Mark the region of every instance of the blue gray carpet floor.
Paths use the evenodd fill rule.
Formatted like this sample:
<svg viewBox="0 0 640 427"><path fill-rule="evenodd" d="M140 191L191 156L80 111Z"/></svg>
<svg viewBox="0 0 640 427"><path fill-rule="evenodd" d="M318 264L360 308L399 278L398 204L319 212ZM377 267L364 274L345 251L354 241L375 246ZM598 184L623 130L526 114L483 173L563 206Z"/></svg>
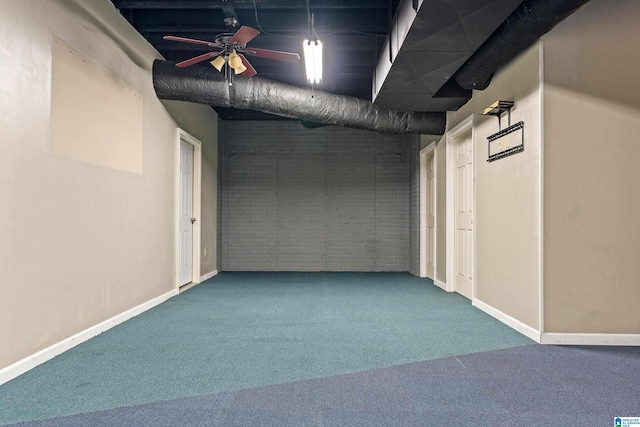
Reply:
<svg viewBox="0 0 640 427"><path fill-rule="evenodd" d="M0 387L0 424L25 422L29 425L194 425L229 426L446 425L445 420L461 425L605 425L585 421L604 420L638 411L640 353L635 349L599 349L539 346L471 306L467 299L443 292L425 280L401 273L225 273L67 352Z"/></svg>
<svg viewBox="0 0 640 427"><path fill-rule="evenodd" d="M266 427L343 426L347 427L382 426L521 426L526 427L613 426L614 416L637 414L639 409L638 393L640 365L640 348L617 348L527 346L440 359L345 375L140 405L21 424L25 427L122 426L217 426L232 427L261 426Z"/></svg>

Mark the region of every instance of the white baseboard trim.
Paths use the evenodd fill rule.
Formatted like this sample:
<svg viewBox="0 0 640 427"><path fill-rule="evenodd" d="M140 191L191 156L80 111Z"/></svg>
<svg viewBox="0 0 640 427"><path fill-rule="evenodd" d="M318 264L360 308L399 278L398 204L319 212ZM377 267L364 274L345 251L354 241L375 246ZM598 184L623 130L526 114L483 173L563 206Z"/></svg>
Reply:
<svg viewBox="0 0 640 427"><path fill-rule="evenodd" d="M537 330L531 327L495 308L477 299L473 299L472 305L488 314L531 339L538 343L541 343L541 333Z"/></svg>
<svg viewBox="0 0 640 427"><path fill-rule="evenodd" d="M439 280L435 279L433 280L434 284L445 291L448 291L445 283Z"/></svg>
<svg viewBox="0 0 640 427"><path fill-rule="evenodd" d="M217 275L218 274L218 270L217 269L200 277L200 281L201 283Z"/></svg>
<svg viewBox="0 0 640 427"><path fill-rule="evenodd" d="M0 370L0 385L5 383L62 353L142 313L164 302L174 296L178 294L178 290L173 290L151 300L139 305L76 334L31 355Z"/></svg>
<svg viewBox="0 0 640 427"><path fill-rule="evenodd" d="M198 285L203 282L213 277L218 274L218 270L213 271L202 276L201 276L197 282L192 282L185 285L179 287L179 293L182 293L187 291Z"/></svg>
<svg viewBox="0 0 640 427"><path fill-rule="evenodd" d="M542 333L541 340L541 344L560 345L591 345L614 346L640 346L640 334L608 334L586 333Z"/></svg>

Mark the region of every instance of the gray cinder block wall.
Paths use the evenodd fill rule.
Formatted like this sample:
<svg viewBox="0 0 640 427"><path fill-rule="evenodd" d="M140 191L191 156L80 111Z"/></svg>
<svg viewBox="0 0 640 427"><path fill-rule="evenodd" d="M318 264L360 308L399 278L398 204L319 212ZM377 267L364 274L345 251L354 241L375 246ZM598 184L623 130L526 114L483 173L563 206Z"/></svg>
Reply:
<svg viewBox="0 0 640 427"><path fill-rule="evenodd" d="M382 134L334 126L308 130L295 121L226 121L221 125L219 165L219 270L228 271L417 271L419 243L417 232L419 203L417 199L419 181L417 177L419 138L413 135Z"/></svg>

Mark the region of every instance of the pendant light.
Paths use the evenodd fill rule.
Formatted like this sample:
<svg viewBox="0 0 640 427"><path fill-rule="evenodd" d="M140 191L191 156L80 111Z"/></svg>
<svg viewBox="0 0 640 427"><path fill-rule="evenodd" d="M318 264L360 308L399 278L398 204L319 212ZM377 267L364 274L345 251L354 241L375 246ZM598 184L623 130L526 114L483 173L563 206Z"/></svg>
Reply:
<svg viewBox="0 0 640 427"><path fill-rule="evenodd" d="M307 1L307 7L309 26L309 39L304 40L303 45L303 51L305 59L305 64L307 80L310 84L318 84L322 82L322 70L323 66L322 49L322 44L315 31L314 20L314 15L310 13L308 0Z"/></svg>

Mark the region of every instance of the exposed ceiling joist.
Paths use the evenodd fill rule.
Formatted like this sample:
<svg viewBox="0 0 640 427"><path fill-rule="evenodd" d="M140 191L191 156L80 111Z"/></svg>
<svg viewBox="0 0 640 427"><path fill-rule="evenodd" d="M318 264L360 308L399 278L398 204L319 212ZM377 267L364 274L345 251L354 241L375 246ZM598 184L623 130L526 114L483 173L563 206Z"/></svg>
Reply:
<svg viewBox="0 0 640 427"><path fill-rule="evenodd" d="M335 53L342 55L350 52L349 60L359 60L363 55L370 56L374 63L377 58L377 54L382 45L383 38L370 35L357 35L333 34L322 37L322 41L326 48L325 55L329 55ZM262 34L251 42L252 46L270 49L296 51L302 49L302 42L301 38L284 37L265 34ZM158 33L152 33L147 35L147 39L158 51L162 52L175 51L204 52L202 46L178 43L161 39L166 34ZM189 32L180 32L179 36L191 38L208 38L201 33ZM221 31L211 31L210 36L212 38Z"/></svg>
<svg viewBox="0 0 640 427"><path fill-rule="evenodd" d="M220 9L231 4L236 9L253 9L254 5L253 0L234 0L229 2L205 0L190 0L182 1L170 0L164 1L112 0L116 7L120 9ZM385 0L322 0L324 1L312 3L313 10L332 9L368 9L377 8L386 10L391 7L392 2ZM255 0L256 6L260 9L306 9L306 4L304 1L288 0Z"/></svg>

